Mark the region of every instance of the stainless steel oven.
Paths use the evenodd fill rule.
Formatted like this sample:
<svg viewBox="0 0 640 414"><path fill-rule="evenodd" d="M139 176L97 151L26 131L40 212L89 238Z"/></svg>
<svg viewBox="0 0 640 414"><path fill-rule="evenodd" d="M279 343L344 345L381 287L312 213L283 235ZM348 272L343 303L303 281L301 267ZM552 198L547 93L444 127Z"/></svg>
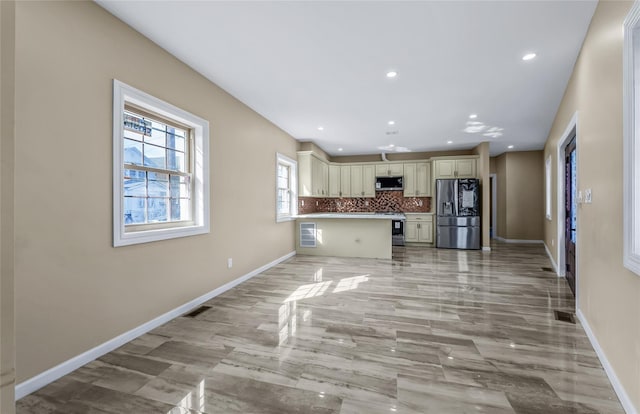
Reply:
<svg viewBox="0 0 640 414"><path fill-rule="evenodd" d="M404 220L392 220L392 246L405 246L404 231Z"/></svg>

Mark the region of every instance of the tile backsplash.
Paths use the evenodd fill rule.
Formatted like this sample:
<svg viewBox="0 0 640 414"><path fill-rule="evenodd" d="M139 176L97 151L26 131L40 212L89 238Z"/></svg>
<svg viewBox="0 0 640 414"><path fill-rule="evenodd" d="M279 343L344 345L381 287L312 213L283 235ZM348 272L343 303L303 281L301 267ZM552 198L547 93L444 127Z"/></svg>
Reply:
<svg viewBox="0 0 640 414"><path fill-rule="evenodd" d="M298 204L298 208L299 214L307 214L321 212L408 212L412 213L431 212L431 197L404 197L403 191L377 191L375 198L323 198L299 197Z"/></svg>

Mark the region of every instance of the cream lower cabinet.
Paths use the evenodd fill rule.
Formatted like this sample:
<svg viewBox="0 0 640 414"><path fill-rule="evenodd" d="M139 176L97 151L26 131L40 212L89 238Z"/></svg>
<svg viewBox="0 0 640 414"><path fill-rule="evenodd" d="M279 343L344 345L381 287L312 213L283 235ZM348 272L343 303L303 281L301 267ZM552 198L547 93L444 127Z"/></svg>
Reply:
<svg viewBox="0 0 640 414"><path fill-rule="evenodd" d="M427 214L411 214L406 214L405 231L405 242L414 243L433 243L433 215Z"/></svg>
<svg viewBox="0 0 640 414"><path fill-rule="evenodd" d="M430 197L432 192L431 190L432 186L431 179L431 165L427 162L421 162L417 163L404 163L404 197Z"/></svg>
<svg viewBox="0 0 640 414"><path fill-rule="evenodd" d="M477 171L476 170L476 158L464 158L460 159L440 159L434 161L434 178L437 179L470 178L476 178Z"/></svg>

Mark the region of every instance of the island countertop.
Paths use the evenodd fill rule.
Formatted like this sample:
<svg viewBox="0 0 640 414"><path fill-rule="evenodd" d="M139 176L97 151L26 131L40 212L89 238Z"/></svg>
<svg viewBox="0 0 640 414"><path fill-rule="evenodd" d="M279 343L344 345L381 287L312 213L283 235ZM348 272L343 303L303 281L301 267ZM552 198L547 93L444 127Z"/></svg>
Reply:
<svg viewBox="0 0 640 414"><path fill-rule="evenodd" d="M400 213L391 214L387 213L372 213L363 212L359 213L317 213L305 214L296 216L297 219L366 219L389 220L405 220L406 218L404 214Z"/></svg>

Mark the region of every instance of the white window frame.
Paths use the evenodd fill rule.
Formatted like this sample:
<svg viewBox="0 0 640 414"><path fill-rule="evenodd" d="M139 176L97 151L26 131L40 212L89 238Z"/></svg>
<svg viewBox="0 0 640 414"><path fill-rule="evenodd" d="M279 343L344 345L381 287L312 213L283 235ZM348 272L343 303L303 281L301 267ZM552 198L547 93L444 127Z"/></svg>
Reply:
<svg viewBox="0 0 640 414"><path fill-rule="evenodd" d="M115 79L113 83L113 243L115 247L210 233L209 148L209 122L203 119ZM123 183L124 163L124 141L123 132L125 103L187 126L191 129L193 134L192 156L192 190L191 194L192 222L162 223L158 225L136 226L126 229L123 217L124 211Z"/></svg>
<svg viewBox="0 0 640 414"><path fill-rule="evenodd" d="M298 200L297 193L297 161L294 160L280 153L276 153L275 181L275 192L276 196L275 200L276 222L282 222L295 220L297 213L297 204ZM291 211L287 214L281 214L278 210L278 168L281 164L289 167L290 174L289 181L289 191Z"/></svg>
<svg viewBox="0 0 640 414"><path fill-rule="evenodd" d="M547 220L552 220L552 157L550 154L545 161L545 202L546 216Z"/></svg>
<svg viewBox="0 0 640 414"><path fill-rule="evenodd" d="M640 79L636 79L636 74L640 67L640 53L634 53L640 50L640 3L635 1L624 23L623 82L623 136L624 141L623 192L623 262L626 267L640 276L640 117L636 114L640 107Z"/></svg>

